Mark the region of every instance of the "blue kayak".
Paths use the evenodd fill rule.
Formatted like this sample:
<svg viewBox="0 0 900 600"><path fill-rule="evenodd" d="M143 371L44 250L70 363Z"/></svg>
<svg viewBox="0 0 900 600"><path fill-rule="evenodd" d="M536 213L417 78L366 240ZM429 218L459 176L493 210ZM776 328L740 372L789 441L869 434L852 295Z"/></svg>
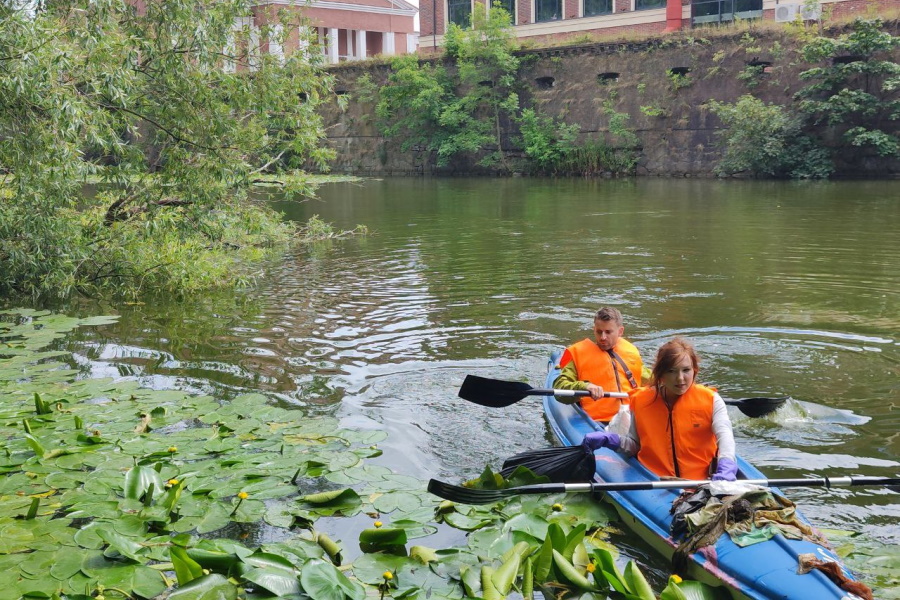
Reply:
<svg viewBox="0 0 900 600"><path fill-rule="evenodd" d="M809 541L788 539L780 534L769 540L743 547L737 545L724 533L716 543L691 554L687 575L705 583L726 588L733 598L760 600L855 600L857 596L841 589L818 569L802 575L797 573L799 554L812 554L820 560L841 562L833 552L822 546ZM670 560L678 544L669 534L672 517L669 509L681 490L656 489L645 491L606 492L604 498L615 508L626 525L665 557ZM564 446L579 445L586 434L603 428L587 415L580 406L562 404L549 395L543 401L545 413L554 434ZM658 477L640 464L635 458L628 458L604 447L596 452L596 480L602 482L635 482L658 481ZM764 474L738 456L739 479L765 479ZM560 353L553 353L545 387L550 388L558 373L556 367ZM852 579L852 575L842 566L845 575Z"/></svg>

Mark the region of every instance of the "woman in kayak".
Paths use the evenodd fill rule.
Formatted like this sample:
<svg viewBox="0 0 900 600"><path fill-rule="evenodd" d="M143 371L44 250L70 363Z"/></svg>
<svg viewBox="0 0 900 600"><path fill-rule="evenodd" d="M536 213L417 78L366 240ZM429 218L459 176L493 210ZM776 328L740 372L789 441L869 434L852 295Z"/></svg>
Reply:
<svg viewBox="0 0 900 600"><path fill-rule="evenodd" d="M699 369L699 360L693 346L684 339L675 338L659 348L653 368L650 384L630 392L632 418L629 434L622 436L608 432L595 432L587 434L583 441L584 447L592 451L605 446L636 457L643 465L661 477L674 477L695 480L735 480L737 473L735 444L731 424L724 401L715 390L694 382Z"/></svg>

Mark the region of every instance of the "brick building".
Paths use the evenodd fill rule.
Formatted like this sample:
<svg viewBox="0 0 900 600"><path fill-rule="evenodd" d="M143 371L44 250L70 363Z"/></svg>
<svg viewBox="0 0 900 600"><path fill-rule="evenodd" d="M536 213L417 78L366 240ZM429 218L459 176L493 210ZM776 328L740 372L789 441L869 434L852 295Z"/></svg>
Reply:
<svg viewBox="0 0 900 600"><path fill-rule="evenodd" d="M792 20L799 14L801 18L814 19L824 10L835 17L858 15L874 16L884 9L900 9L900 0L821 0L819 4L812 6L801 0L510 0L498 0L513 17L515 36L520 39L531 39L539 43L558 41L590 34L615 35L629 32L646 33L659 33L740 19ZM473 10L486 10L483 0L420 0L420 28L419 51L426 54L437 51L451 21L464 27L468 24Z"/></svg>
<svg viewBox="0 0 900 600"><path fill-rule="evenodd" d="M251 30L263 28L266 24L278 23L283 10L292 18L296 12L306 20L313 40L318 40L318 47L329 64L347 60L360 60L380 54L385 55L405 54L416 51L418 35L413 26L417 8L404 0L278 0L269 2L260 2L255 6ZM260 41L261 51L273 54L291 53L304 44L298 31L288 33L283 48L264 40Z"/></svg>

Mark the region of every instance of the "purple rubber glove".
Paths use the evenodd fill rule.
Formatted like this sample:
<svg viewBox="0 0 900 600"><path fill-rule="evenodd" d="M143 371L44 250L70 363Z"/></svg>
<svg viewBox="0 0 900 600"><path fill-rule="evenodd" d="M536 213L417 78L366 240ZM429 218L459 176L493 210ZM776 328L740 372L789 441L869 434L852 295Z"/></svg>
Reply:
<svg viewBox="0 0 900 600"><path fill-rule="evenodd" d="M609 448L613 450L618 450L621 441L619 434L598 431L589 433L583 438L582 446L588 451L593 451L605 447Z"/></svg>
<svg viewBox="0 0 900 600"><path fill-rule="evenodd" d="M718 459L717 468L711 479L715 481L735 481L736 479L738 468L737 464L733 460L723 457Z"/></svg>

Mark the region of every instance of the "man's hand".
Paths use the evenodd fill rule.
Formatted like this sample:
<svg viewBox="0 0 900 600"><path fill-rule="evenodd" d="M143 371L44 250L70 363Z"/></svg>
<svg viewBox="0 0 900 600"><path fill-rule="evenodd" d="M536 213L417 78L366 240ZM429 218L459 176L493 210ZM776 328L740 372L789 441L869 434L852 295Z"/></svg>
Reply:
<svg viewBox="0 0 900 600"><path fill-rule="evenodd" d="M587 390L590 394L592 399L597 400L603 397L604 391L602 387L592 383L588 383Z"/></svg>

